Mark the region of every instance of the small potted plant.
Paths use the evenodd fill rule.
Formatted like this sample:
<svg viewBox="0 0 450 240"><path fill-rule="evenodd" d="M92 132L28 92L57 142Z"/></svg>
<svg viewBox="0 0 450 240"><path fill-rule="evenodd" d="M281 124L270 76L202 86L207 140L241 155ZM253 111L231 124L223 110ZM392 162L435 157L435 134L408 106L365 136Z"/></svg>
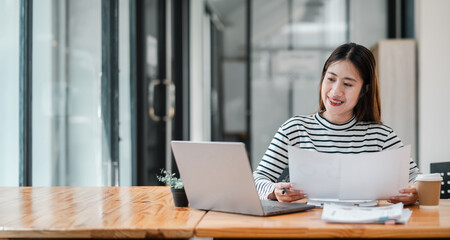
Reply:
<svg viewBox="0 0 450 240"><path fill-rule="evenodd" d="M188 206L188 202L183 183L181 178L179 178L175 177L175 173L170 173L172 172L162 169L161 170L161 175L157 176L157 179L161 182L165 183L166 185L171 186L171 190L175 206L178 207L186 207Z"/></svg>

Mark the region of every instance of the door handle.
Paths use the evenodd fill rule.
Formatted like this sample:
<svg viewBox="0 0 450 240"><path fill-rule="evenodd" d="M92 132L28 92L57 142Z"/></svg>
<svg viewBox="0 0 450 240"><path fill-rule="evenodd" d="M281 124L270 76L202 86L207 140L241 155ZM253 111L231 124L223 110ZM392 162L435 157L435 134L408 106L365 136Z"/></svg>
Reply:
<svg viewBox="0 0 450 240"><path fill-rule="evenodd" d="M154 80L150 82L149 87L149 100L148 98L149 104L149 114L152 120L156 121L160 121L161 119L160 117L156 115L154 105L154 92L155 86L160 84L162 82L159 80Z"/></svg>
<svg viewBox="0 0 450 240"><path fill-rule="evenodd" d="M163 83L165 85L169 87L169 91L170 101L169 99L170 104L170 108L167 115L164 117L164 121L168 121L172 120L175 114L175 86L172 82L168 80L164 80Z"/></svg>
<svg viewBox="0 0 450 240"><path fill-rule="evenodd" d="M163 117L163 121L168 121L172 120L175 114L175 85L169 80L165 80L161 82L160 80L153 80L149 85L149 114L152 120L156 121L160 121L161 117L156 115L154 105L154 96L155 86L156 86L162 83L164 85L169 87L170 107L167 115Z"/></svg>

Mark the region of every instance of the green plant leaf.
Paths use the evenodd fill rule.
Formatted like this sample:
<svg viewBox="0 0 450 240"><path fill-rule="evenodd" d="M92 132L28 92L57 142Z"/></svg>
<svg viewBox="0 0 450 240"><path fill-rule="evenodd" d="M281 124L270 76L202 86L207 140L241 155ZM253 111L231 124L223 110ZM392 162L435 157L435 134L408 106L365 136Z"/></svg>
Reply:
<svg viewBox="0 0 450 240"><path fill-rule="evenodd" d="M179 178L175 177L175 173L171 173L171 172L164 169L161 169L161 175L157 175L156 178L161 182L165 183L166 185L174 187L176 189L180 189L184 188L184 186L181 178Z"/></svg>

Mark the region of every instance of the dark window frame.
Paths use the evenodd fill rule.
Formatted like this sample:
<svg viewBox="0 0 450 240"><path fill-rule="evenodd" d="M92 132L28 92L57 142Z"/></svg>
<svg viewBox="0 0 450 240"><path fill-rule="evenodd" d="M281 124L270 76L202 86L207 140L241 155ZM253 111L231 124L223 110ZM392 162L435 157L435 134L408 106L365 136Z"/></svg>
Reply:
<svg viewBox="0 0 450 240"><path fill-rule="evenodd" d="M19 46L20 50L19 71L19 157L19 186L32 186L32 64L33 20L33 0L20 0L20 27Z"/></svg>
<svg viewBox="0 0 450 240"><path fill-rule="evenodd" d="M387 16L388 14L387 23L387 34L388 38L414 38L414 7L414 0L387 0Z"/></svg>
<svg viewBox="0 0 450 240"><path fill-rule="evenodd" d="M246 11L247 15L246 28L247 33L246 40L247 45L246 54L246 64L247 62L246 71L247 99L246 104L246 124L247 136L245 145L247 150L248 156L250 163L252 158L251 145L252 141L251 138L252 134L251 127L252 115L251 117L252 103L251 101L252 97L252 90L251 92L252 78L251 70L252 42L252 0L246 0Z"/></svg>
<svg viewBox="0 0 450 240"><path fill-rule="evenodd" d="M115 186L119 186L119 44L119 32L118 28L119 22L119 6L118 0L102 0L101 12L102 24L102 65L101 98L101 103L102 119L106 136L106 149L102 149L107 152L102 153L103 157L111 162L111 174L110 183Z"/></svg>
<svg viewBox="0 0 450 240"><path fill-rule="evenodd" d="M172 42L172 77L172 81L176 88L175 95L175 114L172 121L173 126L172 137L173 140L188 140L190 135L189 128L189 108L190 90L189 83L190 75L189 62L190 54L189 49L190 43L189 38L190 34L189 29L190 23L189 18L190 6L190 0L185 0L181 1L172 1ZM172 172L176 173L179 177L179 171L172 155L171 160Z"/></svg>
<svg viewBox="0 0 450 240"><path fill-rule="evenodd" d="M138 10L143 8L143 1L130 1L130 44L130 101L131 123L131 151L132 173L138 173L136 174L132 174L132 185L136 185L143 180L138 180L139 175L140 175L138 159L142 159L142 147L143 149L142 140L143 136L142 131L139 131L142 127L144 123L142 117L145 112L140 111L142 108L142 101L138 101L139 96L143 95L143 89L138 87L138 79L143 79L145 76L145 70L143 65L137 63L145 61L145 54L139 50L145 44L142 37L138 36L142 32L138 30L143 28L143 12Z"/></svg>

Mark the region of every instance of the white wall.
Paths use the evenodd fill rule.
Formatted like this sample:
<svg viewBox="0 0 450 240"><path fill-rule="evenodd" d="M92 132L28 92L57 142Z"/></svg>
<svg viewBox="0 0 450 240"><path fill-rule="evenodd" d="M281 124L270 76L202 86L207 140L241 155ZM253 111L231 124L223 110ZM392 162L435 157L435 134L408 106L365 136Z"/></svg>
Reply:
<svg viewBox="0 0 450 240"><path fill-rule="evenodd" d="M419 153L419 166L422 172L429 173L430 162L437 162L450 161L450 125L448 122L450 118L450 108L447 103L448 103L450 88L450 82L448 78L450 62L450 29L447 24L450 23L450 15L447 13L450 8L450 1L446 0L415 0L415 33L418 45L418 72L419 122L419 133L418 137Z"/></svg>
<svg viewBox="0 0 450 240"><path fill-rule="evenodd" d="M210 90L210 78L206 79L209 72L210 64L209 62L204 62L204 57L210 54L209 42L205 43L205 32L204 25L205 21L204 14L204 0L191 0L190 5L190 84L190 139L196 141L206 141L210 140L211 123L210 119L211 113L210 104L210 98L209 94Z"/></svg>
<svg viewBox="0 0 450 240"><path fill-rule="evenodd" d="M416 42L411 39L385 39L378 42L377 47L373 50L377 63L377 69L379 82L381 109L381 114L383 123L391 127L402 141L404 145L411 145L412 150L411 155L412 159L417 160L417 121L416 102L417 98L416 93L417 88L416 83L417 62L416 61Z"/></svg>

